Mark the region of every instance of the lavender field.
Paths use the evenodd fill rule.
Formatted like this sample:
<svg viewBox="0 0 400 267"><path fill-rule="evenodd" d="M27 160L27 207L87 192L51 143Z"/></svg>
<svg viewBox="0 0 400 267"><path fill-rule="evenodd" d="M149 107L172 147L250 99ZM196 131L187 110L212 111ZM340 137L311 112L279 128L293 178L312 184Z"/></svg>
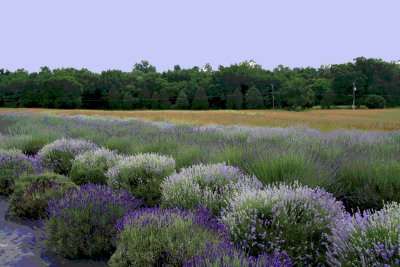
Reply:
<svg viewBox="0 0 400 267"><path fill-rule="evenodd" d="M198 127L170 123L100 117L8 113L0 115L0 193L2 201L0 236L5 236L0 243L0 266L96 265L101 264L114 266L400 266L400 141L400 131L379 132L352 130L341 130L324 133L314 129L298 127L274 128L211 125ZM35 226L28 237L17 231L19 223L22 229L31 223ZM32 235L41 236L42 240L28 247L24 240ZM29 258L35 258L34 263L25 265ZM14 232L9 230L10 219L13 223Z"/></svg>

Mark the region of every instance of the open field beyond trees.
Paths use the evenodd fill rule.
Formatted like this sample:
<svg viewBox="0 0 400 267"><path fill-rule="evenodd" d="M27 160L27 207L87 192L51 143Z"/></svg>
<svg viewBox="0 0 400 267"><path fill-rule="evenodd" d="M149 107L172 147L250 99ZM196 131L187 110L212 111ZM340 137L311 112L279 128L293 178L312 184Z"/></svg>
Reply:
<svg viewBox="0 0 400 267"><path fill-rule="evenodd" d="M324 110L315 109L301 112L285 111L278 110L274 111L270 110L244 110L240 111L226 110L194 111L177 111L173 110L155 111L144 111L140 110L134 111L115 111L93 110L69 110L30 108L0 108L0 113L13 112L26 112L38 114L90 115L94 115L121 118L135 118L156 121L167 121L180 124L207 125L213 124L222 125L236 125L270 127L279 127L300 126L318 129L325 132L334 130L347 129L351 129L381 131L387 131L400 130L400 109L367 110L367 109L356 110L346 109Z"/></svg>

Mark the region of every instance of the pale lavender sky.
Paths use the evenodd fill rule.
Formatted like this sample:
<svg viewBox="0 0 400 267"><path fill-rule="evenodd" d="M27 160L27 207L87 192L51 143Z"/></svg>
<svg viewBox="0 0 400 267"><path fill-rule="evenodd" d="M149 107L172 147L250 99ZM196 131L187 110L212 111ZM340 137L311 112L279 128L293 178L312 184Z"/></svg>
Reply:
<svg viewBox="0 0 400 267"><path fill-rule="evenodd" d="M252 59L267 69L271 69L280 64L292 67L319 66L323 64L344 63L360 56L381 58L388 61L400 60L400 0L291 0L262 1L248 0L204 0L200 1L178 0L147 0L135 1L111 0L107 1L97 0L2 0L0 6L0 67L12 70L24 68L30 71L37 71L41 66L86 68L97 72L108 69L130 70L135 62L146 59L160 70L170 69L176 64L186 67L199 66L209 63L215 68L220 66Z"/></svg>

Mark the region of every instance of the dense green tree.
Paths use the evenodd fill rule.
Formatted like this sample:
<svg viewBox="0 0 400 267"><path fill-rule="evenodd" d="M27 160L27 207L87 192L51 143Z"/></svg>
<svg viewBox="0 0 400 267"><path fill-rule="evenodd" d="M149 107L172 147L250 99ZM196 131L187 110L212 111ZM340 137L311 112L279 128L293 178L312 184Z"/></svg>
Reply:
<svg viewBox="0 0 400 267"><path fill-rule="evenodd" d="M122 109L127 110L137 109L139 106L140 101L139 98L133 96L127 93L123 96L122 101Z"/></svg>
<svg viewBox="0 0 400 267"><path fill-rule="evenodd" d="M232 93L227 95L226 108L229 109L242 109L243 107L243 95L239 89L236 89L236 91Z"/></svg>
<svg viewBox="0 0 400 267"><path fill-rule="evenodd" d="M54 108L69 109L80 108L82 104L81 96L82 92L82 88L81 84L71 77L55 77L45 81L43 85L43 90L41 96L41 106L48 108Z"/></svg>
<svg viewBox="0 0 400 267"><path fill-rule="evenodd" d="M151 108L154 109L159 109L160 107L160 96L159 92L154 92L151 99Z"/></svg>
<svg viewBox="0 0 400 267"><path fill-rule="evenodd" d="M316 105L320 105L325 95L325 91L326 92L331 89L332 85L330 80L325 78L318 78L314 79L308 80L308 84L307 87L313 91L315 95L315 103Z"/></svg>
<svg viewBox="0 0 400 267"><path fill-rule="evenodd" d="M189 101L187 97L187 96L183 90L179 93L175 106L176 109L183 110L188 109L190 105L189 106Z"/></svg>
<svg viewBox="0 0 400 267"><path fill-rule="evenodd" d="M324 109L329 109L334 105L335 97L336 97L334 91L332 89L328 89L325 93L323 98L321 102L321 108Z"/></svg>
<svg viewBox="0 0 400 267"><path fill-rule="evenodd" d="M193 108L223 109L256 108L272 108L273 97L275 101L275 107L298 109L312 106L312 99L315 99L315 104L327 108L332 105L352 105L353 82L357 86L356 97L358 105L365 102L369 95L380 95L385 99L388 107L400 106L400 64L396 62L388 62L378 59L360 57L349 63L322 66L317 69L309 67L303 68L291 68L280 65L271 71L265 70L258 64L253 61L246 61L228 66L219 66L217 70L213 70L210 65L185 69L178 65L172 69L160 73L147 60L136 64L132 72L125 72L118 70L107 70L96 74L86 69L65 68L53 69L42 67L39 72L31 72L21 69L12 72L4 69L0 69L0 106L15 107L34 107L104 109L148 109L155 108L168 109L172 104L176 109L180 93L184 92L189 103L194 103ZM246 105L246 97L256 99L257 104ZM155 104L152 98L154 94L158 99ZM255 93L252 87L257 88L259 94ZM258 96L262 96L262 102Z"/></svg>
<svg viewBox="0 0 400 267"><path fill-rule="evenodd" d="M382 97L377 95L371 95L367 97L365 101L365 105L370 109L382 109L384 108L386 104L386 100Z"/></svg>
<svg viewBox="0 0 400 267"><path fill-rule="evenodd" d="M295 79L287 81L284 85L280 92L281 102L281 106L296 110L299 109L303 109L311 107L314 105L314 101L315 93L310 88L306 86L306 81L301 78L295 78Z"/></svg>
<svg viewBox="0 0 400 267"><path fill-rule="evenodd" d="M136 63L134 66L133 71L139 71L145 73L156 73L156 67L152 65L146 60L142 60L140 63Z"/></svg>
<svg viewBox="0 0 400 267"><path fill-rule="evenodd" d="M194 96L194 98L191 107L194 110L207 110L209 107L208 97L205 90L203 88L199 88L196 92Z"/></svg>
<svg viewBox="0 0 400 267"><path fill-rule="evenodd" d="M171 103L169 99L169 95L166 88L162 89L161 88L159 95L159 108L162 109L170 109L171 107Z"/></svg>
<svg viewBox="0 0 400 267"><path fill-rule="evenodd" d="M260 109L264 108L263 98L261 94L255 86L252 86L247 92L245 96L245 105L246 109Z"/></svg>

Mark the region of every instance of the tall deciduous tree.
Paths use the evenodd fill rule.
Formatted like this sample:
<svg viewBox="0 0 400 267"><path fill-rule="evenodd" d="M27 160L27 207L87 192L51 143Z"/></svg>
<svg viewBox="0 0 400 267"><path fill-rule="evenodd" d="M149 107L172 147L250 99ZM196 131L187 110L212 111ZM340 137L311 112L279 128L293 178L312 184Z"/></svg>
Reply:
<svg viewBox="0 0 400 267"><path fill-rule="evenodd" d="M314 104L314 100L315 94L310 88L306 86L306 81L301 78L296 78L286 82L280 92L281 96L282 105L291 109L304 109L308 107L312 107Z"/></svg>
<svg viewBox="0 0 400 267"><path fill-rule="evenodd" d="M325 93L321 102L321 108L324 109L330 109L334 104L335 98L336 96L333 90L332 89L328 89Z"/></svg>
<svg viewBox="0 0 400 267"><path fill-rule="evenodd" d="M163 89L161 89L159 95L159 108L162 109L170 109L171 105L171 103L169 99L169 95L165 88Z"/></svg>
<svg viewBox="0 0 400 267"><path fill-rule="evenodd" d="M264 108L263 98L261 94L258 89L254 86L252 86L247 92L245 96L245 107L248 109L260 109Z"/></svg>
<svg viewBox="0 0 400 267"><path fill-rule="evenodd" d="M136 63L134 66L133 71L139 71L145 73L155 73L156 71L156 67L152 65L146 60L142 60L140 63Z"/></svg>
<svg viewBox="0 0 400 267"><path fill-rule="evenodd" d="M194 97L191 108L195 110L207 110L209 107L208 97L205 90L203 88L199 88L196 92L194 96Z"/></svg>
<svg viewBox="0 0 400 267"><path fill-rule="evenodd" d="M243 95L239 89L236 89L235 92L232 93L227 95L226 108L229 109L242 109L243 105Z"/></svg>
<svg viewBox="0 0 400 267"><path fill-rule="evenodd" d="M158 92L154 92L152 96L151 103L152 110L153 109L159 109L160 107L160 96Z"/></svg>

